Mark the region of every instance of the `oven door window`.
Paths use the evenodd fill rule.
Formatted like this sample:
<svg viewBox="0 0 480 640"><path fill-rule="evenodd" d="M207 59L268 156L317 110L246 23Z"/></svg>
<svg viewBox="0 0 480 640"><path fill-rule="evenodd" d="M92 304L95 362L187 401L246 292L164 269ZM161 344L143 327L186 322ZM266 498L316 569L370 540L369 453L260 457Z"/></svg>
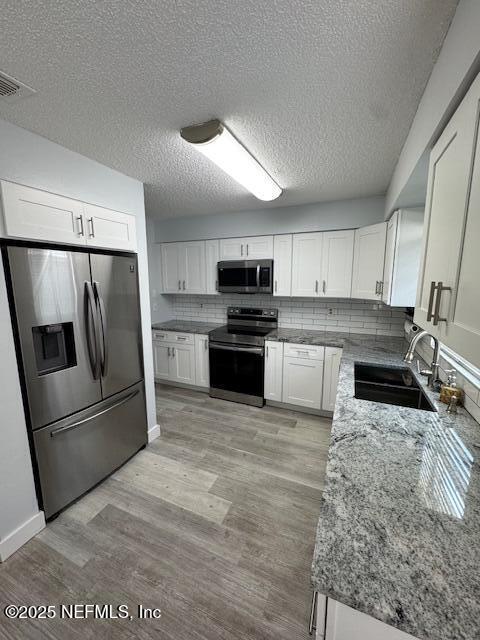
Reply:
<svg viewBox="0 0 480 640"><path fill-rule="evenodd" d="M256 267L242 267L229 267L219 268L218 274L219 284L220 287L233 287L237 288L242 287L257 287L257 271Z"/></svg>
<svg viewBox="0 0 480 640"><path fill-rule="evenodd" d="M260 397L264 396L264 367L263 348L233 347L210 344L210 387Z"/></svg>

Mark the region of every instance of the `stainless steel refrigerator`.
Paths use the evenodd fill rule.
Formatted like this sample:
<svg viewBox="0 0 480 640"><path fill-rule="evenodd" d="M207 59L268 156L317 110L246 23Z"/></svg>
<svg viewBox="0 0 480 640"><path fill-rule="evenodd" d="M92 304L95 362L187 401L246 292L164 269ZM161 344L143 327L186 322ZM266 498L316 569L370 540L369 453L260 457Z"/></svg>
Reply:
<svg viewBox="0 0 480 640"><path fill-rule="evenodd" d="M9 246L4 248L4 258L9 279L12 316L16 332L20 371L24 389L24 400L38 474L42 502L46 517L51 517L103 479L146 444L147 433L136 255L115 255L28 246Z"/></svg>

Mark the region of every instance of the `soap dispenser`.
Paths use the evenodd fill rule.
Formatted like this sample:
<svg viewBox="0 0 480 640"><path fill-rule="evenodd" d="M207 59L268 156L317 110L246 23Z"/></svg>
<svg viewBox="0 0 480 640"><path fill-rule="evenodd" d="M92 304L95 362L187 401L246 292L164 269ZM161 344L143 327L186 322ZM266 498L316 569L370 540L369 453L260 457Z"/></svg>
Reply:
<svg viewBox="0 0 480 640"><path fill-rule="evenodd" d="M451 369L449 370L444 370L447 374L447 382L442 385L440 391L440 401L446 404L450 405L453 397L455 398L454 402L455 406L460 404L463 396L462 390L457 387L456 376L456 369Z"/></svg>

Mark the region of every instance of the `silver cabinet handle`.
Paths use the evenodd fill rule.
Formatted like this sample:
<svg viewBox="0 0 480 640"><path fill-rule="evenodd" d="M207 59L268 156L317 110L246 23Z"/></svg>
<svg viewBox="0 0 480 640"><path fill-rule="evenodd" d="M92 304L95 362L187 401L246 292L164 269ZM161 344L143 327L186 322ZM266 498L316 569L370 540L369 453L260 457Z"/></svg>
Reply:
<svg viewBox="0 0 480 640"><path fill-rule="evenodd" d="M326 292L326 282L324 279L322 285L322 291L324 295Z"/></svg>
<svg viewBox="0 0 480 640"><path fill-rule="evenodd" d="M88 220L90 227L90 229L89 236L93 238L95 235L94 222L93 217L88 218Z"/></svg>
<svg viewBox="0 0 480 640"><path fill-rule="evenodd" d="M247 243L246 248L246 254L248 257L249 253L249 246Z"/></svg>
<svg viewBox="0 0 480 640"><path fill-rule="evenodd" d="M257 264L256 271L256 285L259 290L260 287L260 264Z"/></svg>
<svg viewBox="0 0 480 640"><path fill-rule="evenodd" d="M269 348L267 344L266 349L266 356L268 359L269 353Z"/></svg>
<svg viewBox="0 0 480 640"><path fill-rule="evenodd" d="M436 288L436 283L437 282L433 281L431 283L430 290L428 307L427 314L427 321L430 322L433 318L434 317L433 312L433 305Z"/></svg>
<svg viewBox="0 0 480 640"><path fill-rule="evenodd" d="M175 348L172 347L172 357L175 358Z"/></svg>
<svg viewBox="0 0 480 640"><path fill-rule="evenodd" d="M169 347L168 346L167 351L168 357L172 356L171 355L171 348Z"/></svg>
<svg viewBox="0 0 480 640"><path fill-rule="evenodd" d="M208 349L208 339L204 340L204 350L207 351Z"/></svg>
<svg viewBox="0 0 480 640"><path fill-rule="evenodd" d="M380 293L380 281L376 281L375 294L375 295L379 295Z"/></svg>
<svg viewBox="0 0 480 640"><path fill-rule="evenodd" d="M313 632L316 631L315 620L316 616L317 604L318 593L314 590L312 598L310 614L309 619L309 627L308 629L309 635L313 635Z"/></svg>
<svg viewBox="0 0 480 640"><path fill-rule="evenodd" d="M188 339L187 338L186 336L177 336L176 339L180 341L184 341Z"/></svg>
<svg viewBox="0 0 480 640"><path fill-rule="evenodd" d="M183 289L184 291L186 287L185 286L185 280L183 280Z"/></svg>
<svg viewBox="0 0 480 640"><path fill-rule="evenodd" d="M317 279L315 282L315 293L319 294L318 293L318 291L319 283Z"/></svg>
<svg viewBox="0 0 480 640"><path fill-rule="evenodd" d="M241 244L241 255L243 258L243 244Z"/></svg>
<svg viewBox="0 0 480 640"><path fill-rule="evenodd" d="M216 280L215 283L215 290L218 291L218 280Z"/></svg>
<svg viewBox="0 0 480 640"><path fill-rule="evenodd" d="M383 295L383 288L384 284L383 281L379 281L379 294L380 296Z"/></svg>
<svg viewBox="0 0 480 640"><path fill-rule="evenodd" d="M179 280L178 283L178 290L181 290L181 280Z"/></svg>
<svg viewBox="0 0 480 640"><path fill-rule="evenodd" d="M443 286L443 282L439 281L436 288L437 290L437 295L435 305L435 309L433 319L433 325L436 326L441 322L447 322L447 318L440 317L441 296L443 291L451 291L451 287Z"/></svg>
<svg viewBox="0 0 480 640"><path fill-rule="evenodd" d="M84 231L83 216L81 215L76 218L79 223L79 228L78 235L80 236L84 236Z"/></svg>
<svg viewBox="0 0 480 640"><path fill-rule="evenodd" d="M274 290L276 294L277 292L277 280L275 280L274 286Z"/></svg>

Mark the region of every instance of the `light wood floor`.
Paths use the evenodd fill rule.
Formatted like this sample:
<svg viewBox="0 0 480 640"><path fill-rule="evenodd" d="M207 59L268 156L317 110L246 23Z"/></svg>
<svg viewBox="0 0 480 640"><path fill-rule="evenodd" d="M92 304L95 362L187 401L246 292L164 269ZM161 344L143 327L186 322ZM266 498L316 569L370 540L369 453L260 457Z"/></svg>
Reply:
<svg viewBox="0 0 480 640"><path fill-rule="evenodd" d="M209 398L205 393L157 385L157 412L163 435L85 497L65 511L42 532L0 567L0 638L12 640L69 639L248 640L293 640L309 638L306 628L311 594L309 575L330 431L330 420L268 407L260 409ZM9 621L2 615L5 604L63 604L65 603L129 604L134 620L65 620ZM136 620L138 604L162 609L162 618L155 620Z"/></svg>

